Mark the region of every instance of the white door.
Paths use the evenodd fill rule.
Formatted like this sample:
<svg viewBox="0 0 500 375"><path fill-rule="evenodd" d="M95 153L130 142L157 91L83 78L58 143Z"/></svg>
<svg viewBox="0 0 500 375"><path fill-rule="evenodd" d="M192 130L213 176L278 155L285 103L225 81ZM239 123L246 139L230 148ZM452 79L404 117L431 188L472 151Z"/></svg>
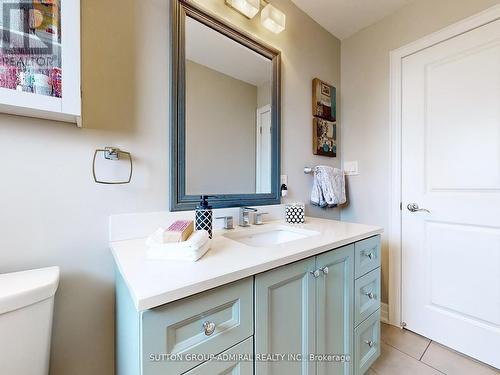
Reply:
<svg viewBox="0 0 500 375"><path fill-rule="evenodd" d="M271 106L267 105L257 109L256 134L256 193L271 193Z"/></svg>
<svg viewBox="0 0 500 375"><path fill-rule="evenodd" d="M402 156L402 318L409 329L500 369L500 19L404 58L402 68ZM422 211L410 212L408 205L414 204L431 212Z"/></svg>

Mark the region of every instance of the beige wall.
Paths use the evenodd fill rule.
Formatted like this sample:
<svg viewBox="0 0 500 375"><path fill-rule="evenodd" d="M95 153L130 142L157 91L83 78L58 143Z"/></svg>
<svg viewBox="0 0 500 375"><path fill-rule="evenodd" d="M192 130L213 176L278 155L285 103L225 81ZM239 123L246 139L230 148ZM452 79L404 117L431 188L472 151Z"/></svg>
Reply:
<svg viewBox="0 0 500 375"><path fill-rule="evenodd" d="M85 129L77 129L72 125L0 114L0 169L2 173L0 187L0 273L59 264L63 271L56 302L51 375L113 375L114 351L114 327L113 262L107 246L108 216L113 213L157 211L168 208L168 101L168 46L169 8L167 0L83 0L82 4L83 40L83 108ZM223 1L203 1L234 23L248 30L283 51L283 130L282 135L283 173L289 174L290 200L307 200L312 177L303 175L302 167L327 160L311 155L311 80L316 76L339 86L340 79L340 42L325 31L287 0L272 1L287 14L288 30L277 36L261 28L257 19L250 22L223 5ZM92 181L91 162L94 149L108 145L118 146L133 153L135 165L133 183L125 186L98 186ZM338 218L338 210L328 210L323 215Z"/></svg>
<svg viewBox="0 0 500 375"><path fill-rule="evenodd" d="M389 160L389 52L411 42L498 3L498 0L418 0L404 7L392 15L342 41L341 54L342 89L341 91L342 149L344 161L359 160L360 176L349 177L349 188L350 206L341 213L342 220L375 224L388 228ZM388 268L387 241L383 239L383 301L388 302Z"/></svg>
<svg viewBox="0 0 500 375"><path fill-rule="evenodd" d="M188 60L186 64L186 187L186 193L191 195L212 194L231 194L256 193L256 127L257 87L204 66Z"/></svg>

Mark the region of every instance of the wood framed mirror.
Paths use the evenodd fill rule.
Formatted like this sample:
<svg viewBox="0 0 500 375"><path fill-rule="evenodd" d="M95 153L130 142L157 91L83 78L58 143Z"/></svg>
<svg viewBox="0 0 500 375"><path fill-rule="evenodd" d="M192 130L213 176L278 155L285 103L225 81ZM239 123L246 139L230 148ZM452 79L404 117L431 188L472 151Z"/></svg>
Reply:
<svg viewBox="0 0 500 375"><path fill-rule="evenodd" d="M280 52L201 9L191 1L181 0L171 0L170 69L170 148L170 210L175 211L193 209L199 201L199 195L214 195L209 204L216 208L253 205L280 204L280 79L281 59Z"/></svg>

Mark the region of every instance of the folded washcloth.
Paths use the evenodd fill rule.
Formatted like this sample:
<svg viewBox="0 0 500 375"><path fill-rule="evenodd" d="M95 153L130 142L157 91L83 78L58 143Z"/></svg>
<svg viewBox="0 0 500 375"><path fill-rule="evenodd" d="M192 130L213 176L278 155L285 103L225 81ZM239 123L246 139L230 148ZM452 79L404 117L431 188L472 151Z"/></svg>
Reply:
<svg viewBox="0 0 500 375"><path fill-rule="evenodd" d="M311 194L311 202L315 205L323 207L332 207L337 205L346 203L345 180L343 171L339 169L326 166L318 166L314 168L314 179Z"/></svg>
<svg viewBox="0 0 500 375"><path fill-rule="evenodd" d="M186 241L174 243L163 243L163 229L160 228L146 240L146 245L148 246L147 255L148 259L172 260L176 259L181 260L195 261L202 257L210 248L211 243L208 232L204 230L194 232Z"/></svg>

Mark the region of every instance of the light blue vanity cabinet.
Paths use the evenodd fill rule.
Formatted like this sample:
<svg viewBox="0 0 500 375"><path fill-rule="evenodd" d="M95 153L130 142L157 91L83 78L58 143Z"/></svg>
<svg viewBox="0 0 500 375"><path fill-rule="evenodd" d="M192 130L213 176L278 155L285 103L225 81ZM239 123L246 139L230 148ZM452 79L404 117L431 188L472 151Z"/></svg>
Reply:
<svg viewBox="0 0 500 375"><path fill-rule="evenodd" d="M380 310L377 311L355 328L355 348L354 355L356 368L354 373L357 375L365 374L373 363L380 355Z"/></svg>
<svg viewBox="0 0 500 375"><path fill-rule="evenodd" d="M312 274L316 269L315 257L285 266L255 276L255 346L256 354L283 354L288 353L299 354L305 357L303 361L256 361L256 373L260 375L277 374L315 374L315 363L306 361L308 355L315 352L316 342L316 313L317 309L316 296L316 280Z"/></svg>
<svg viewBox="0 0 500 375"><path fill-rule="evenodd" d="M356 279L364 275L374 269L380 267L381 263L381 255L380 236L375 236L356 242L355 245L355 277Z"/></svg>
<svg viewBox="0 0 500 375"><path fill-rule="evenodd" d="M355 328L354 333L354 375L363 375L380 355L380 314L381 274L380 270L381 264L381 255L380 236L374 236L358 242L354 243L355 257L355 283L354 288L355 292L354 323Z"/></svg>
<svg viewBox="0 0 500 375"><path fill-rule="evenodd" d="M317 280L317 324L318 328L317 339L317 354L350 354L352 361L353 345L353 288L354 266L354 244L317 256L316 265L321 273ZM317 375L347 375L352 374L352 364L349 360L344 362L326 361L318 361L317 366Z"/></svg>
<svg viewBox="0 0 500 375"><path fill-rule="evenodd" d="M117 271L116 302L116 375L210 375L214 374L255 375L293 374L314 375L363 375L380 354L380 235L339 248L160 306L144 311L137 312L125 282ZM166 360L160 356L182 354L184 360ZM291 355L282 361L272 355ZM348 355L344 362L334 355ZM323 355L322 360L314 360Z"/></svg>
<svg viewBox="0 0 500 375"><path fill-rule="evenodd" d="M354 264L354 244L315 257L260 274L255 276L255 346L256 354L280 354L289 353L302 355L302 362L298 357L283 361L256 362L256 373L260 375L283 374L301 374L348 375L352 373L351 364L331 361L310 361L309 354L351 354L353 350L353 298Z"/></svg>
<svg viewBox="0 0 500 375"><path fill-rule="evenodd" d="M355 280L355 305L354 314L355 325L357 326L380 308L381 276L380 267L379 267Z"/></svg>
<svg viewBox="0 0 500 375"><path fill-rule="evenodd" d="M251 337L220 354L220 358L215 358L206 362L190 371L184 374L187 375L254 375L252 356L253 352L253 338ZM239 354L241 357L234 356Z"/></svg>
<svg viewBox="0 0 500 375"><path fill-rule="evenodd" d="M123 280L118 274L116 291L117 295L117 365L116 371L118 375L172 375L183 374L201 364L210 360L210 356L216 356L253 336L253 277L248 278L229 284L142 312L136 311ZM253 372L253 364L239 363L233 363L234 374L247 374ZM248 357L253 355L253 344L247 343L237 348L239 354L246 349ZM220 368L222 374L224 366L218 366L214 360L207 368ZM195 370L192 374L202 374ZM210 374L216 374L210 370Z"/></svg>

